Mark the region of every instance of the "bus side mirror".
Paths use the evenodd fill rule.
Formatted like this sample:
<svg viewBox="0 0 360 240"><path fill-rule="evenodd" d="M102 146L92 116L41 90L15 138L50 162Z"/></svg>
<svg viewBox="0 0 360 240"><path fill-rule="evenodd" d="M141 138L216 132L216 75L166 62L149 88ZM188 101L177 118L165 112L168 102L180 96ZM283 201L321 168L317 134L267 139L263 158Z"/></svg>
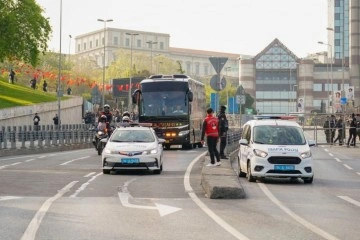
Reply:
<svg viewBox="0 0 360 240"><path fill-rule="evenodd" d="M188 93L188 101L191 102L193 101L193 94L190 90Z"/></svg>
<svg viewBox="0 0 360 240"><path fill-rule="evenodd" d="M132 97L132 103L134 104L138 104L140 99L141 91L142 90L137 89L133 92Z"/></svg>

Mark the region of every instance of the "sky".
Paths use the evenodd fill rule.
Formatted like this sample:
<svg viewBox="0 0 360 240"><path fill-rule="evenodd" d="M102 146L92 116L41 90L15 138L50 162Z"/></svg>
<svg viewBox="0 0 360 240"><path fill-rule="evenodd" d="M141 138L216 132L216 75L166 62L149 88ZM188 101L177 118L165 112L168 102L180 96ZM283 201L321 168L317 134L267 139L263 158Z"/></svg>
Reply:
<svg viewBox="0 0 360 240"><path fill-rule="evenodd" d="M327 0L184 0L180 1L164 0L48 0L35 0L44 10L43 15L49 18L53 31L49 46L49 50L58 52L60 48L60 36L62 53L74 53L75 45L74 38L79 35L104 28L104 24L96 19L113 19L113 22L108 22L106 27L170 34L170 47L173 47L231 53L245 55L256 55L269 45L276 37L299 58L305 57L310 53L326 51L326 46L318 44L318 41L327 42ZM60 8L62 4L62 11L61 32L60 29Z"/></svg>

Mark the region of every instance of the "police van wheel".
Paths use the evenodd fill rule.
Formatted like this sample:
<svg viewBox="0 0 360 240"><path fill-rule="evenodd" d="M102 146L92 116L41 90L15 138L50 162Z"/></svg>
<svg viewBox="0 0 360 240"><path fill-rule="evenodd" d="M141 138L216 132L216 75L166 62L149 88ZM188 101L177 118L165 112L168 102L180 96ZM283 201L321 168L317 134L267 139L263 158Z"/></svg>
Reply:
<svg viewBox="0 0 360 240"><path fill-rule="evenodd" d="M249 182L254 182L257 180L252 176L251 171L251 166L250 162L248 162L247 171L246 177Z"/></svg>
<svg viewBox="0 0 360 240"><path fill-rule="evenodd" d="M170 144L164 144L164 148L167 150L171 149L170 148Z"/></svg>

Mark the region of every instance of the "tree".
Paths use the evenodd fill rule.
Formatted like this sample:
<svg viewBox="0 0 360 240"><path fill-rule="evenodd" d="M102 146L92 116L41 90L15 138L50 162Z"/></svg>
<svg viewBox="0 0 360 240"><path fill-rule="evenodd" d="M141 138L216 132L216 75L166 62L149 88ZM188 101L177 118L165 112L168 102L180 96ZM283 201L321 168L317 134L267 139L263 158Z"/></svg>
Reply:
<svg viewBox="0 0 360 240"><path fill-rule="evenodd" d="M21 60L35 66L38 62L40 53L45 53L48 46L47 44L51 33L51 27L49 21L49 19L42 16L43 9L33 0L0 0L0 63L7 59L12 60Z"/></svg>

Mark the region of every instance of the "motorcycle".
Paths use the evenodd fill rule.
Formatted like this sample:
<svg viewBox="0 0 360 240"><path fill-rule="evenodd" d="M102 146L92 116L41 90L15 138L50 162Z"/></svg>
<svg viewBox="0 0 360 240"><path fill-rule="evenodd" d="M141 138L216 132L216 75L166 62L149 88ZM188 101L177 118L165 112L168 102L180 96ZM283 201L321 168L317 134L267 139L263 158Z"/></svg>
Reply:
<svg viewBox="0 0 360 240"><path fill-rule="evenodd" d="M98 155L101 155L104 148L106 144L107 143L100 141L103 139L107 139L108 137L107 129L103 130L98 130L95 135L93 142L95 149L98 153Z"/></svg>
<svg viewBox="0 0 360 240"><path fill-rule="evenodd" d="M96 150L98 153L98 155L101 155L104 148L105 148L107 140L110 136L112 132L113 128L111 127L109 131L107 128L104 130L98 130L95 135L93 142L94 145Z"/></svg>

